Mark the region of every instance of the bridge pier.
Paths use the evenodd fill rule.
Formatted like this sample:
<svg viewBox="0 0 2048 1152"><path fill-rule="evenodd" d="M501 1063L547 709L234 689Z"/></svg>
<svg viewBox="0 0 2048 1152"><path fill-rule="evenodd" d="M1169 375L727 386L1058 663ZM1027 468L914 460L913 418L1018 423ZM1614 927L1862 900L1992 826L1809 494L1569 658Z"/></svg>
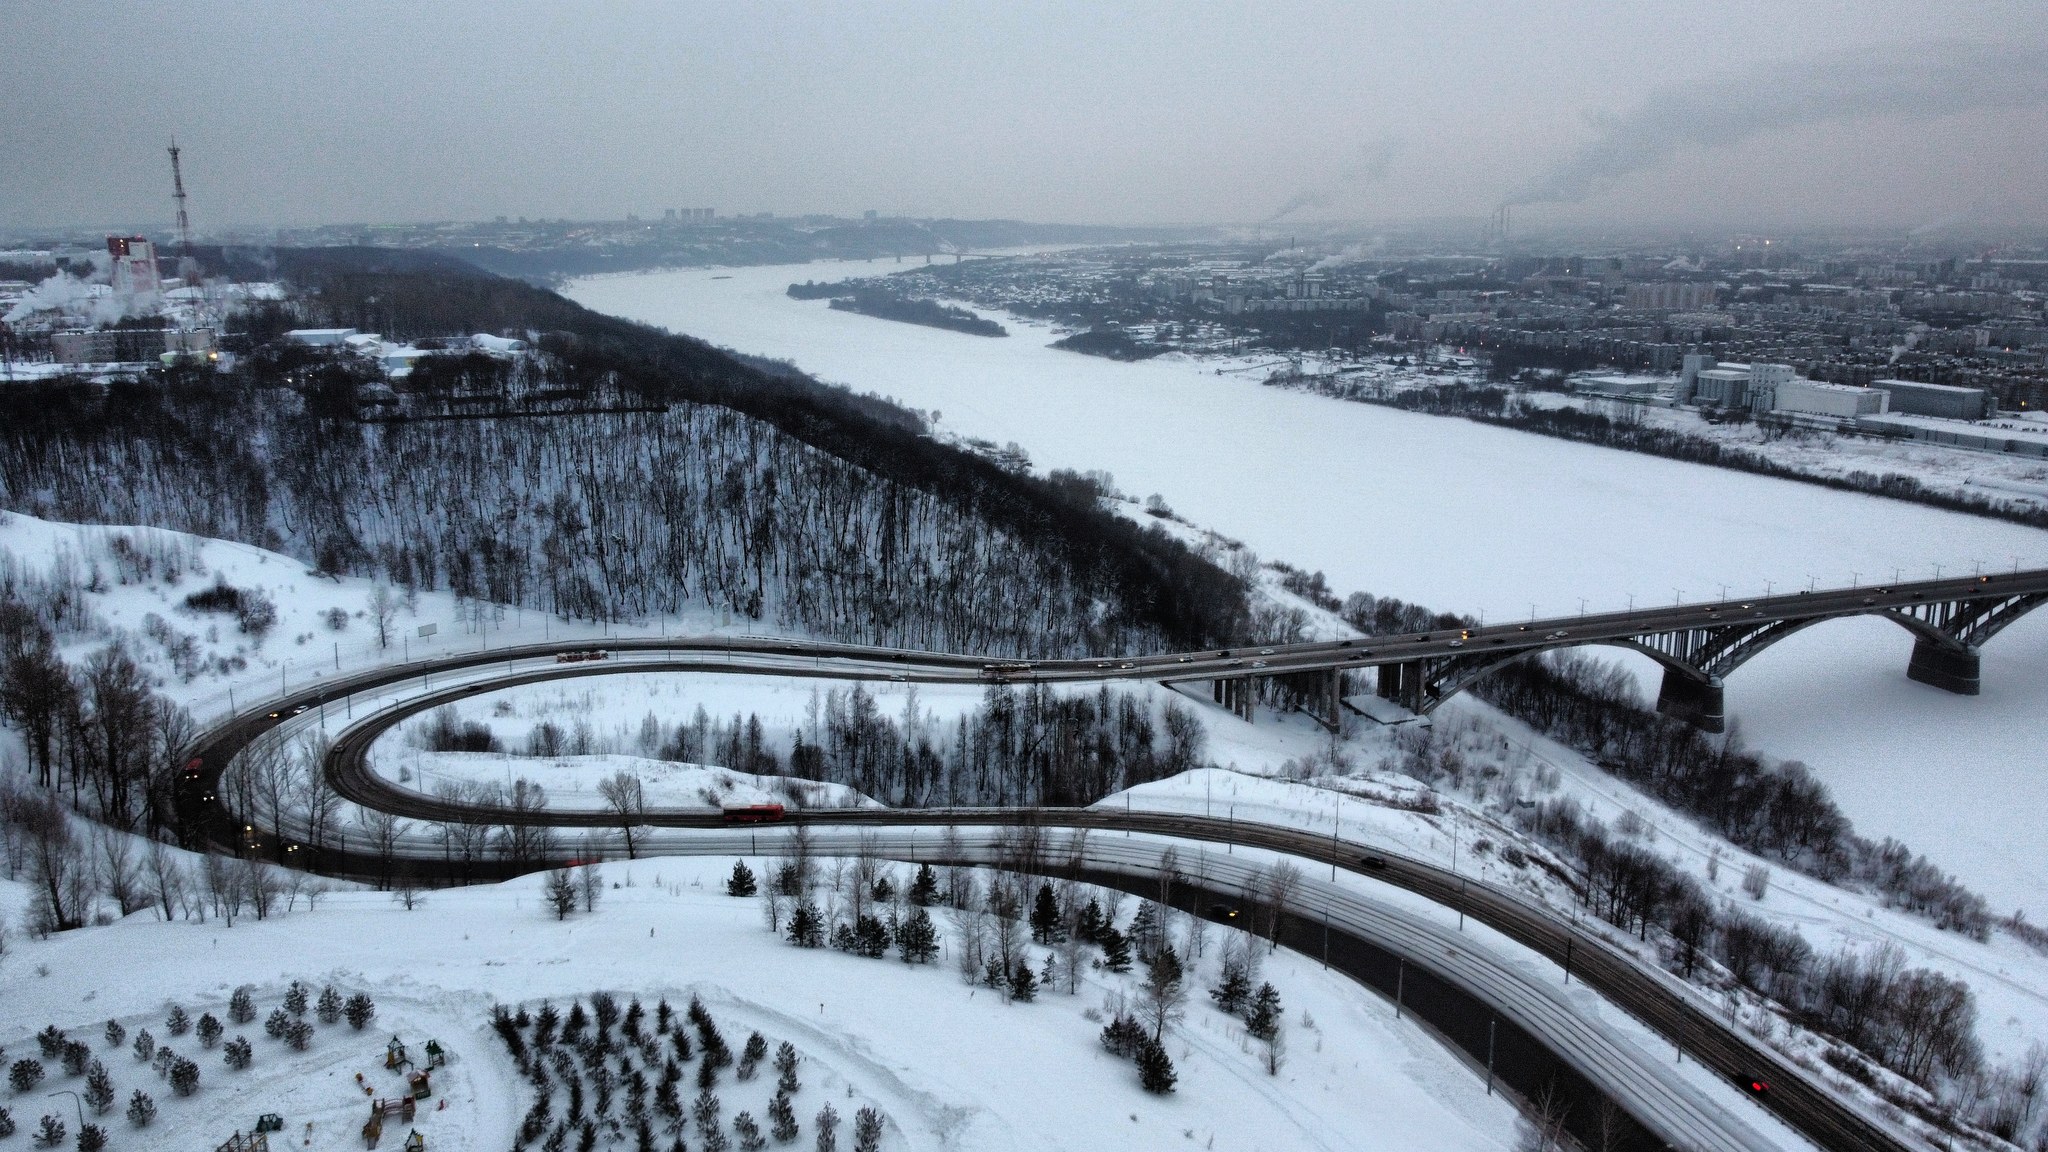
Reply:
<svg viewBox="0 0 2048 1152"><path fill-rule="evenodd" d="M1421 702L1423 683L1423 668L1420 662L1411 661L1402 663L1379 665L1376 676L1376 695L1400 705L1419 715L1422 713Z"/></svg>
<svg viewBox="0 0 2048 1152"><path fill-rule="evenodd" d="M1247 677L1237 677L1212 680L1212 693L1214 701L1248 723L1253 722L1257 695L1252 689L1252 680Z"/></svg>
<svg viewBox="0 0 2048 1152"><path fill-rule="evenodd" d="M1708 732L1717 733L1725 731L1724 693L1722 681L1717 677L1702 679L1671 668L1665 668L1656 709L1661 714Z"/></svg>
<svg viewBox="0 0 2048 1152"><path fill-rule="evenodd" d="M1916 637L1907 673L1909 679L1960 695L1977 695L1980 691L1980 657L1978 648L1967 646L1952 647Z"/></svg>

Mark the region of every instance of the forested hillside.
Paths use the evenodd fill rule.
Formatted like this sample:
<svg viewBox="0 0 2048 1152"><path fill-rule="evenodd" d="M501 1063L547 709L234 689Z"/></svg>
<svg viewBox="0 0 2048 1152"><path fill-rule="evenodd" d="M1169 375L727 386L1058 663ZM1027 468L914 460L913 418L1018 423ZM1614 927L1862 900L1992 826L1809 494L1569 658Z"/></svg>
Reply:
<svg viewBox="0 0 2048 1152"><path fill-rule="evenodd" d="M323 568L604 620L700 606L849 639L993 653L1109 652L1226 641L1244 630L1245 587L1168 536L1106 512L1089 484L1024 476L927 438L916 414L790 373L756 368L701 342L592 313L549 292L436 258L362 248L275 252L277 272L300 289L289 308L252 316L233 370L182 369L110 386L64 380L0 391L0 506L55 520L159 525L279 549ZM340 325L407 339L490 331L531 339L537 351L511 364L478 356L436 358L392 391L363 360L275 342L285 327Z"/></svg>

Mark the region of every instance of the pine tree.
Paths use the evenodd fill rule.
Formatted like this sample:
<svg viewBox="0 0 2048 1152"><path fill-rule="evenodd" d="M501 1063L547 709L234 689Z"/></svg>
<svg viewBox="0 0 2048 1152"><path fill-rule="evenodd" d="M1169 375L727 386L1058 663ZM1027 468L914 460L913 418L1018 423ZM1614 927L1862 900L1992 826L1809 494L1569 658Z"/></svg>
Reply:
<svg viewBox="0 0 2048 1152"><path fill-rule="evenodd" d="M63 1143L67 1132L67 1127L61 1118L53 1114L45 1114L41 1119L36 1139L37 1144L46 1148L55 1148Z"/></svg>
<svg viewBox="0 0 2048 1152"><path fill-rule="evenodd" d="M1061 928L1061 920L1056 896L1049 882L1044 882L1039 888L1028 920L1033 940L1040 944L1049 946L1058 943L1066 937Z"/></svg>
<svg viewBox="0 0 2048 1152"><path fill-rule="evenodd" d="M1244 964L1235 960L1229 960L1224 963L1222 983L1210 989L1211 998L1219 1009L1232 1015L1237 1015L1242 1011L1252 991Z"/></svg>
<svg viewBox="0 0 2048 1152"><path fill-rule="evenodd" d="M883 1121L879 1112L871 1106L863 1106L856 1113L855 1128L854 1152L878 1152L883 1128Z"/></svg>
<svg viewBox="0 0 2048 1152"><path fill-rule="evenodd" d="M186 1058L178 1058L172 1065L168 1077L175 1093L180 1096L189 1096L197 1089L200 1077L200 1070L196 1063Z"/></svg>
<svg viewBox="0 0 2048 1152"><path fill-rule="evenodd" d="M223 1049L225 1063L231 1070L244 1071L250 1067L253 1057L253 1049L245 1037L239 1035L226 1043Z"/></svg>
<svg viewBox="0 0 2048 1152"><path fill-rule="evenodd" d="M1105 926L1101 909L1097 900L1091 897L1078 916L1076 932L1080 939L1091 942L1096 942Z"/></svg>
<svg viewBox="0 0 2048 1152"><path fill-rule="evenodd" d="M102 1152L107 1143L107 1134L103 1128L95 1124L87 1123L82 1126L77 1134L75 1146L79 1152Z"/></svg>
<svg viewBox="0 0 2048 1152"><path fill-rule="evenodd" d="M1157 906L1150 901L1141 901L1127 935L1139 958L1148 962L1158 947L1160 931L1160 920Z"/></svg>
<svg viewBox="0 0 2048 1152"><path fill-rule="evenodd" d="M0 1139L4 1139L12 1136L16 1130L16 1123L11 1115L11 1111L4 1106L0 1106Z"/></svg>
<svg viewBox="0 0 2048 1152"><path fill-rule="evenodd" d="M708 1137L710 1133L720 1130L720 1116L721 1104L719 1098L708 1088L704 1088L693 1102L691 1112L701 1138Z"/></svg>
<svg viewBox="0 0 2048 1152"><path fill-rule="evenodd" d="M1009 986L1010 1000L1018 1002L1030 1002L1035 999L1037 988L1037 981L1027 960L1020 960L1010 976Z"/></svg>
<svg viewBox="0 0 2048 1152"><path fill-rule="evenodd" d="M308 991L304 985L294 980L289 987L283 1001L283 1007L295 1017L302 1017L308 1009L309 997Z"/></svg>
<svg viewBox="0 0 2048 1152"><path fill-rule="evenodd" d="M914 906L897 930L897 945L903 962L917 964L930 963L938 953L937 930L927 910L921 906Z"/></svg>
<svg viewBox="0 0 2048 1152"><path fill-rule="evenodd" d="M663 1119L665 1127L673 1133L680 1127L682 1118L682 1109L675 1083L666 1079L655 1088L654 1112Z"/></svg>
<svg viewBox="0 0 2048 1152"><path fill-rule="evenodd" d="M752 1114L743 1110L734 1117L733 1128L738 1147L744 1152L757 1152L766 1147L767 1141Z"/></svg>
<svg viewBox="0 0 2048 1152"><path fill-rule="evenodd" d="M922 863L919 868L907 893L907 898L911 904L920 908L927 907L936 902L938 895L936 875L929 863Z"/></svg>
<svg viewBox="0 0 2048 1152"><path fill-rule="evenodd" d="M209 1012L201 1016L196 1027L196 1034L204 1049L211 1050L219 1041L223 1032L223 1027L220 1021Z"/></svg>
<svg viewBox="0 0 2048 1152"><path fill-rule="evenodd" d="M1283 1016L1280 996L1270 983L1262 983L1252 999L1251 1006L1245 1018L1247 1031L1257 1039L1270 1042L1279 1030Z"/></svg>
<svg viewBox="0 0 2048 1152"><path fill-rule="evenodd" d="M118 1048L124 1043L127 1035L125 1028L116 1019L107 1021L105 1032L106 1041L109 1047Z"/></svg>
<svg viewBox="0 0 2048 1152"><path fill-rule="evenodd" d="M39 1060L32 1058L25 1058L15 1061L9 1071L9 1083L17 1093L29 1092L42 1082L46 1074L44 1066Z"/></svg>
<svg viewBox="0 0 2048 1152"><path fill-rule="evenodd" d="M66 1040L61 1055L61 1065L66 1076L76 1076L84 1074L92 1059L89 1046L81 1041Z"/></svg>
<svg viewBox="0 0 2048 1152"><path fill-rule="evenodd" d="M129 1122L137 1128L147 1127L154 1121L156 1110L152 1098L141 1089L133 1090L126 1112Z"/></svg>
<svg viewBox="0 0 2048 1152"><path fill-rule="evenodd" d="M666 999L662 998L658 1002L656 1010L657 1033L666 1033L670 1028L674 1014L673 1008Z"/></svg>
<svg viewBox="0 0 2048 1152"><path fill-rule="evenodd" d="M872 915L862 914L857 918L854 930L854 946L852 950L857 954L869 958L880 958L885 955L890 945L889 931L880 919Z"/></svg>
<svg viewBox="0 0 2048 1152"><path fill-rule="evenodd" d="M231 996L229 1011L230 1020L237 1024L246 1024L254 1020L256 1013L251 990L248 986L241 986L236 988Z"/></svg>
<svg viewBox="0 0 2048 1152"><path fill-rule="evenodd" d="M147 1062L152 1059L156 1047L153 1035L145 1028L137 1030L132 1047L135 1057L138 1061Z"/></svg>
<svg viewBox="0 0 2048 1152"><path fill-rule="evenodd" d="M342 997L332 985L325 986L317 1001L316 1014L322 1024L333 1025L341 1020L344 1007Z"/></svg>
<svg viewBox="0 0 2048 1152"><path fill-rule="evenodd" d="M888 904L893 901L895 894L894 885L889 875L884 874L877 877L870 890L871 897L877 904Z"/></svg>
<svg viewBox="0 0 2048 1152"><path fill-rule="evenodd" d="M549 908L554 911L560 922L576 907L577 894L575 880L567 868L550 870L544 883L544 897Z"/></svg>
<svg viewBox="0 0 2048 1152"><path fill-rule="evenodd" d="M1137 1054L1147 1039L1142 1025L1133 1017L1125 1013L1118 1013L1102 1031L1100 1038L1105 1049L1118 1057L1129 1058Z"/></svg>
<svg viewBox="0 0 2048 1152"><path fill-rule="evenodd" d="M619 1021L621 1013L615 997L608 992L598 991L591 995L592 1015L597 1035L601 1038L608 1035L615 1024Z"/></svg>
<svg viewBox="0 0 2048 1152"><path fill-rule="evenodd" d="M367 994L359 992L350 996L345 1004L344 1015L352 1028L359 1031L366 1027L375 1014L374 1003Z"/></svg>
<svg viewBox="0 0 2048 1152"><path fill-rule="evenodd" d="M298 1019L293 1021L286 1027L284 1039L295 1051L305 1051L309 1047L314 1031L313 1025L307 1021Z"/></svg>
<svg viewBox="0 0 2048 1152"><path fill-rule="evenodd" d="M744 1046L736 1072L737 1078L741 1080L748 1080L752 1078L758 1065L767 1057L768 1052L766 1038L757 1031L750 1035Z"/></svg>
<svg viewBox="0 0 2048 1152"><path fill-rule="evenodd" d="M168 1013L166 1024L168 1033L173 1036L182 1036L190 1029L191 1025L190 1019L182 1006L173 1005Z"/></svg>
<svg viewBox="0 0 2048 1152"><path fill-rule="evenodd" d="M799 1091L800 1087L796 1072L800 1057L791 1042L784 1041L778 1047L774 1063L778 1073L777 1090L779 1094L793 1095Z"/></svg>
<svg viewBox="0 0 2048 1152"><path fill-rule="evenodd" d="M1105 926L1097 936L1104 953L1103 967L1112 973L1124 973L1130 971L1132 964L1131 948L1127 937L1113 926Z"/></svg>
<svg viewBox="0 0 2048 1152"><path fill-rule="evenodd" d="M1164 1094L1173 1091L1177 1077L1170 1059L1163 1045L1155 1040L1146 1039L1138 1054L1137 1060L1142 1086L1145 1091L1157 1094Z"/></svg>
<svg viewBox="0 0 2048 1152"><path fill-rule="evenodd" d="M275 1009L266 1019L265 1028L266 1034L274 1039L282 1039L292 1021L288 1013L282 1008Z"/></svg>
<svg viewBox="0 0 2048 1152"><path fill-rule="evenodd" d="M771 1125L771 1134L778 1143L791 1143L799 1134L799 1128L788 1093L779 1091L769 1105L768 1114Z"/></svg>
<svg viewBox="0 0 2048 1152"><path fill-rule="evenodd" d="M116 1093L109 1073L100 1061L94 1059L87 1072L87 1084L82 1096L84 1102L96 1114L103 1115L111 1108L116 1098Z"/></svg>
<svg viewBox="0 0 2048 1152"><path fill-rule="evenodd" d="M790 942L800 947L816 948L824 945L825 927L816 905L807 896L799 899L790 917L788 935Z"/></svg>
<svg viewBox="0 0 2048 1152"><path fill-rule="evenodd" d="M828 1101L814 1118L814 1126L816 1130L815 1143L816 1152L836 1152L836 1131L840 1117Z"/></svg>

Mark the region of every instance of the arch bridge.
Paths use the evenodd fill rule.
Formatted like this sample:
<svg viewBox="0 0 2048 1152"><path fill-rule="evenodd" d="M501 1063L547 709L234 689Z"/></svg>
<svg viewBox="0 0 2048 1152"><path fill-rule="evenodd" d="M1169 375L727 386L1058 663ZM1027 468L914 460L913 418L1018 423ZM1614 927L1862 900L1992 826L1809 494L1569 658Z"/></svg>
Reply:
<svg viewBox="0 0 2048 1152"><path fill-rule="evenodd" d="M1915 643L1906 673L1910 679L1967 696L1979 693L1979 647L2010 624L2048 599L2048 569L1907 583L1805 591L1786 595L1432 632L1204 655L1203 666L1223 658L1238 673L1214 679L1215 700L1250 720L1256 678L1285 678L1319 721L1332 728L1337 724L1343 670L1375 668L1377 695L1422 715L1502 666L1541 652L1590 645L1616 646L1641 652L1664 668L1657 710L1711 732L1724 730L1723 681L1727 675L1780 640L1826 620L1863 615L1883 617L1912 633Z"/></svg>

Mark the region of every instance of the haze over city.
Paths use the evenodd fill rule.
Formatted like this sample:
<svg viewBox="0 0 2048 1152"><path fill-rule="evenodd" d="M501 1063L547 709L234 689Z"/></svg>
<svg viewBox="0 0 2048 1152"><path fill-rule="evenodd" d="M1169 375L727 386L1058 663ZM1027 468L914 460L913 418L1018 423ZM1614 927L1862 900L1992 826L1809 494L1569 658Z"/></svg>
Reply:
<svg viewBox="0 0 2048 1152"><path fill-rule="evenodd" d="M179 137L214 226L530 217L612 218L686 202L728 210L1155 224L1483 216L1512 201L1536 224L1787 227L2039 222L2048 208L2048 12L2025 0L1952 6L1873 0L1859 3L1515 4L1280 3L1237 14L1174 5L610 5L596 12L532 2L482 5L10 5L0 56L2 226L144 223L162 212L159 172L144 157Z"/></svg>

